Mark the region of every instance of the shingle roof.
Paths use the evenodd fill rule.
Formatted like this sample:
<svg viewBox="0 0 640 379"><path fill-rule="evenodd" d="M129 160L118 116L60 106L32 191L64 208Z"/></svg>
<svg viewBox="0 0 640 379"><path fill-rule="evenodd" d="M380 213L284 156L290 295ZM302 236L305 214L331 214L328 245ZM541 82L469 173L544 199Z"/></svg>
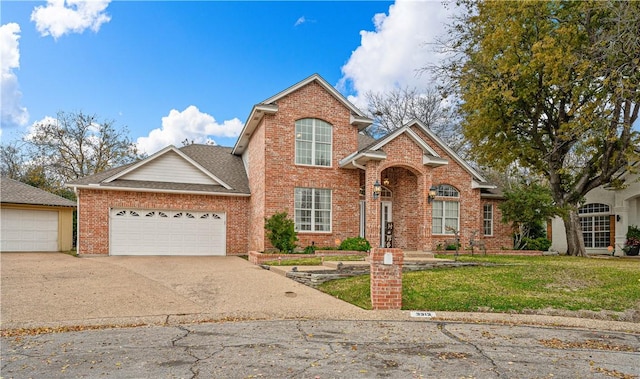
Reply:
<svg viewBox="0 0 640 379"><path fill-rule="evenodd" d="M367 147L374 144L377 140L374 138L364 134L358 133L358 151L364 150Z"/></svg>
<svg viewBox="0 0 640 379"><path fill-rule="evenodd" d="M75 207L76 203L70 200L32 186L20 182L15 180L2 177L4 178L0 178L0 199L2 203L41 205L56 206L71 207Z"/></svg>
<svg viewBox="0 0 640 379"><path fill-rule="evenodd" d="M178 149L183 153L230 187L231 190L219 185L211 185L165 182L116 179L105 184L104 181L128 168L133 164L117 167L107 171L86 177L67 183L69 186L80 185L78 186L91 185L128 188L136 188L152 190L188 191L239 194L250 194L247 175L241 157L231 154L231 148L227 147L197 144L191 144Z"/></svg>

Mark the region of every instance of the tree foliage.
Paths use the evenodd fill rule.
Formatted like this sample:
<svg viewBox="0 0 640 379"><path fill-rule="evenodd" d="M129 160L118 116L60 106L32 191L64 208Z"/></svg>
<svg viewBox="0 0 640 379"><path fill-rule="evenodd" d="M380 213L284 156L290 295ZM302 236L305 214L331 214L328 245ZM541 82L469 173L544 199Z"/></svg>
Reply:
<svg viewBox="0 0 640 379"><path fill-rule="evenodd" d="M129 137L127 128L117 128L114 122L109 120L100 121L97 116L76 112L69 113L59 112L56 119L49 118L42 122L33 125L29 133L23 137L23 141L5 144L0 147L0 169L2 175L66 197L71 195L63 187L65 182L104 171L111 168L133 162L143 157Z"/></svg>
<svg viewBox="0 0 640 379"><path fill-rule="evenodd" d="M548 187L535 183L530 184L523 184L514 187L504 192L505 201L500 204L499 208L502 214L502 222L511 224L514 234L514 248L524 248L528 240L545 236L538 233L532 233L540 229L549 219L557 214L558 210L555 205L551 192Z"/></svg>
<svg viewBox="0 0 640 379"><path fill-rule="evenodd" d="M555 204L563 208L569 253L575 255L585 255L577 210L586 193L597 187L614 181L615 174L622 169L632 169L631 164L639 159L639 134L632 126L638 117L640 93L640 2L614 1L587 1L505 2L462 0L463 14L449 27L452 58L441 68L449 75L451 88L456 90L461 100L460 109L464 134L470 143L473 156L480 164L502 168L515 163L547 178Z"/></svg>

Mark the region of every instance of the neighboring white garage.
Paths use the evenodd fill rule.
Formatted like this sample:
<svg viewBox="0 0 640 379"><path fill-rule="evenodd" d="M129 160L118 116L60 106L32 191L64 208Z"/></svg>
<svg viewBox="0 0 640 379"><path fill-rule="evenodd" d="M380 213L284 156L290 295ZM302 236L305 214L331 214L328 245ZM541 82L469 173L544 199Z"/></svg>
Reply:
<svg viewBox="0 0 640 379"><path fill-rule="evenodd" d="M0 214L0 252L51 252L71 250L73 242L73 212L75 208L75 202L17 181L6 178L0 178L0 197L1 201Z"/></svg>
<svg viewBox="0 0 640 379"><path fill-rule="evenodd" d="M111 255L182 255L189 256L218 255L223 256L226 252L226 216L224 212L183 211L185 210L175 211L148 209L111 209L110 214L110 238L109 242Z"/></svg>

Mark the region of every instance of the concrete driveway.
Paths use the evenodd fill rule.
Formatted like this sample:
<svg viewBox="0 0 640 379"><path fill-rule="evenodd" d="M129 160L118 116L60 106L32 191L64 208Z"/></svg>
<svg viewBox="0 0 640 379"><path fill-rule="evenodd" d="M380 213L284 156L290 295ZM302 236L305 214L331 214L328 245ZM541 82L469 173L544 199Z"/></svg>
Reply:
<svg viewBox="0 0 640 379"><path fill-rule="evenodd" d="M409 311L366 311L316 290L254 265L239 257L92 257L78 258L58 253L1 253L0 258L0 329L97 325L110 326L143 324L152 325L172 325L203 321L244 320L370 320L425 321L411 317ZM437 312L433 320L560 326L640 333L640 324L566 317L514 314Z"/></svg>
<svg viewBox="0 0 640 379"><path fill-rule="evenodd" d="M363 319L368 312L254 265L239 257L97 257L79 258L57 253L1 253L0 257L1 269L1 324L3 329L40 326L145 324L158 324L208 320L236 319Z"/></svg>

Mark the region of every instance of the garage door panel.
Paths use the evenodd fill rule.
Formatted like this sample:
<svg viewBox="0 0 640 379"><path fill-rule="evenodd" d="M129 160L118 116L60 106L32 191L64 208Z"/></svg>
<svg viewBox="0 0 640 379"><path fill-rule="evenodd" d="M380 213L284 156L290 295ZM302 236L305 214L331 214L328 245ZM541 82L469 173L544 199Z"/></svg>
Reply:
<svg viewBox="0 0 640 379"><path fill-rule="evenodd" d="M226 247L226 229L225 214L218 212L172 211L121 209L111 211L110 250L112 255L225 255Z"/></svg>
<svg viewBox="0 0 640 379"><path fill-rule="evenodd" d="M2 209L0 223L0 251L58 251L58 211L29 210L21 209Z"/></svg>

